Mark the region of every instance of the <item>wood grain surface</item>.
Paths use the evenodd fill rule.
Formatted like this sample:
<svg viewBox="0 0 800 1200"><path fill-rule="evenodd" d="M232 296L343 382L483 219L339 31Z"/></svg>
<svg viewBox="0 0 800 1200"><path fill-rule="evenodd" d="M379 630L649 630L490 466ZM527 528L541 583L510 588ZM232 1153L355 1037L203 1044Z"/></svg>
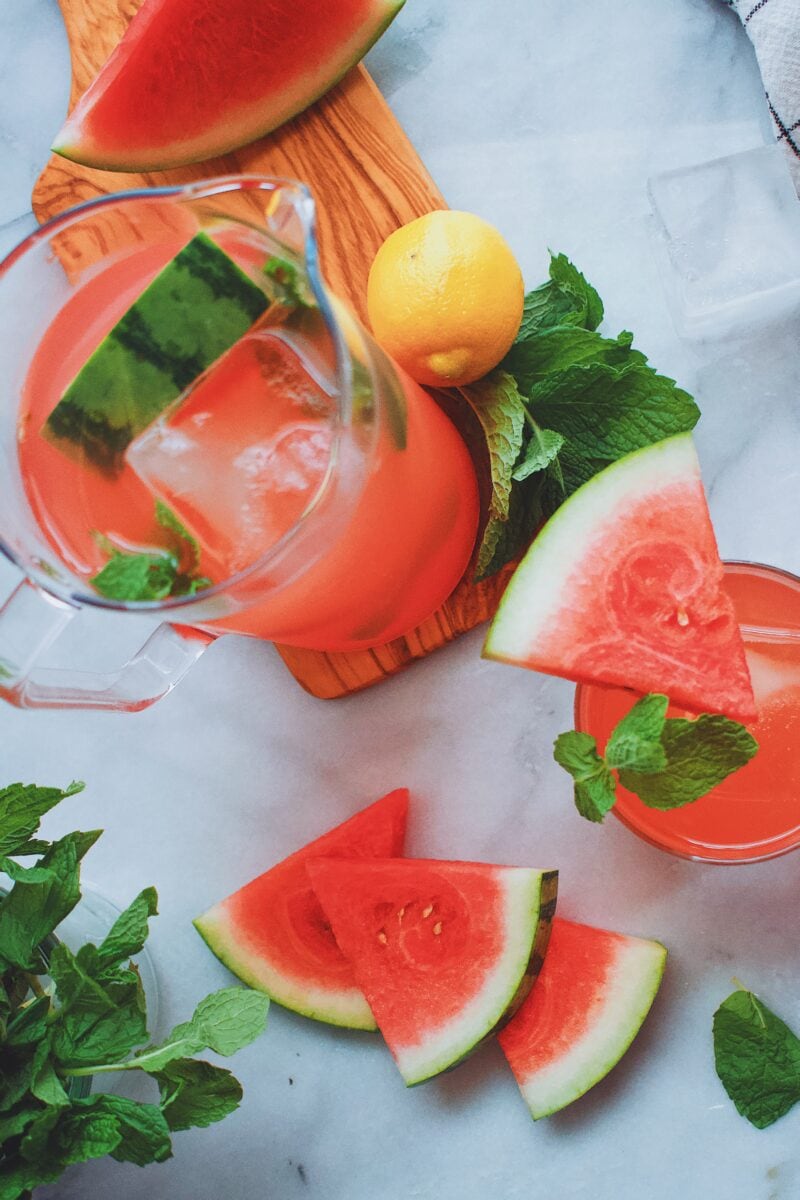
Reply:
<svg viewBox="0 0 800 1200"><path fill-rule="evenodd" d="M364 319L367 273L376 250L391 231L417 216L447 205L364 67L356 67L321 101L268 137L224 157L169 171L134 174L98 171L53 155L34 186L32 204L41 222L78 203L97 196L134 187L186 182L226 174L248 173L299 179L308 184L317 200L322 268L329 286ZM465 578L443 608L412 633L373 650L331 654L280 646L278 650L299 684L322 699L342 696L378 682L484 621L493 612L509 575L507 571L477 586ZM69 40L73 73L70 106L76 102L112 50L143 0L59 0ZM471 443L481 458L480 439L471 437Z"/></svg>

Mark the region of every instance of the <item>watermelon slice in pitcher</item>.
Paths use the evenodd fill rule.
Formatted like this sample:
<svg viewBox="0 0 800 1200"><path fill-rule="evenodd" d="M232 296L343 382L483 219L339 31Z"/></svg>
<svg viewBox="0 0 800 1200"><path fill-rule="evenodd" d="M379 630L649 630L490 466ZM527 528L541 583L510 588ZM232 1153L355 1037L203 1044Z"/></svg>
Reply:
<svg viewBox="0 0 800 1200"><path fill-rule="evenodd" d="M407 819L408 789L397 789L302 848L194 920L195 927L218 958L245 983L268 994L276 1002L303 1015L338 1026L374 1030L377 1026L369 1006L354 979L353 971L336 944L328 922L311 887L306 865L310 857L345 854L348 858L402 854Z"/></svg>
<svg viewBox="0 0 800 1200"><path fill-rule="evenodd" d="M364 859L356 861L326 858L309 861L308 872L339 946L349 961L407 1085L417 1084L455 1065L497 1029L524 999L540 967L547 943L556 900L557 872L477 863L414 859Z"/></svg>
<svg viewBox="0 0 800 1200"><path fill-rule="evenodd" d="M731 599L723 586L723 573L691 435L681 434L631 454L610 465L577 490L550 518L514 573L489 630L483 652L484 656L576 681L627 686L641 693L660 692L693 711L720 713L744 722L755 720L756 711L743 645Z"/></svg>
<svg viewBox="0 0 800 1200"><path fill-rule="evenodd" d="M528 998L497 1038L534 1119L548 1116L572 1103L608 1074L632 1043L650 1009L662 979L667 952L660 943L594 928L555 918L545 963Z"/></svg>

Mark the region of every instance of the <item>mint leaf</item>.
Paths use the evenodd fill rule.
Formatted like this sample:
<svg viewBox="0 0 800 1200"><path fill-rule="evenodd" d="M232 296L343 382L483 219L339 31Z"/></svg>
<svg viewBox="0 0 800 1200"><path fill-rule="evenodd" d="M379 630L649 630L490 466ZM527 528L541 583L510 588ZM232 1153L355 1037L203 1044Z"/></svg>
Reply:
<svg viewBox="0 0 800 1200"><path fill-rule="evenodd" d="M172 1156L172 1149L169 1127L160 1108L154 1104L137 1102L122 1096L102 1094L75 1102L75 1107L101 1114L113 1122L119 1135L118 1141L110 1153L115 1160L130 1162L140 1166L155 1162L162 1162Z"/></svg>
<svg viewBox="0 0 800 1200"><path fill-rule="evenodd" d="M619 781L650 807L666 810L680 807L705 795L731 774L746 764L758 751L758 744L744 726L721 715L704 714L693 720L673 718L666 720L661 740L667 759L667 767L657 774L644 773L640 770L620 769Z"/></svg>
<svg viewBox="0 0 800 1200"><path fill-rule="evenodd" d="M519 461L512 474L513 481L522 482L532 474L542 471L551 464L557 462L558 455L564 444L564 436L550 429L541 429L536 425L524 447Z"/></svg>
<svg viewBox="0 0 800 1200"><path fill-rule="evenodd" d="M147 1039L145 1004L138 976L110 980L104 985L91 978L66 946L60 944L53 949L50 961L50 973L55 983L59 1006L52 1034L52 1052L65 1072L126 1055Z"/></svg>
<svg viewBox="0 0 800 1200"><path fill-rule="evenodd" d="M115 551L109 562L90 581L97 591L106 598L125 601L155 601L167 598L175 585L178 574L178 561L172 554L129 554Z"/></svg>
<svg viewBox="0 0 800 1200"><path fill-rule="evenodd" d="M153 1075L160 1087L162 1111L170 1130L175 1131L196 1127L205 1127L222 1119L237 1108L242 1098L242 1088L231 1072L203 1061L182 1058L171 1062Z"/></svg>
<svg viewBox="0 0 800 1200"><path fill-rule="evenodd" d="M487 523L479 550L475 571L477 579L494 572L488 570L499 542L504 533L503 526L509 520L512 489L512 473L522 448L525 419L525 406L514 379L504 371L496 370L470 386L457 390L472 408L484 432L489 458L491 486Z"/></svg>
<svg viewBox="0 0 800 1200"><path fill-rule="evenodd" d="M35 972L41 969L39 946L80 900L79 861L100 834L100 830L89 833L71 833L54 843L40 861L39 868L47 868L47 879L39 882L18 882L0 903L0 963L4 969L11 965Z"/></svg>
<svg viewBox="0 0 800 1200"><path fill-rule="evenodd" d="M554 745L554 756L557 762L572 775L574 782L574 797L576 806L581 815L594 822L601 822L615 802L615 785L613 777L602 757L598 754L595 739L586 733L571 731L558 735Z"/></svg>
<svg viewBox="0 0 800 1200"><path fill-rule="evenodd" d="M550 280L525 296L522 321L517 339L518 343L543 329L561 325L581 327L591 330L597 329L603 318L603 305L598 294L581 273L564 254L551 255Z"/></svg>
<svg viewBox="0 0 800 1200"><path fill-rule="evenodd" d="M193 595L212 584L211 580L196 573L200 559L200 544L173 512L160 500L155 501L156 522L170 535L171 547L161 552L132 553L120 550L104 535L96 533L95 540L110 557L109 561L90 581L98 592L106 598L123 601L157 601L172 596Z"/></svg>
<svg viewBox="0 0 800 1200"><path fill-rule="evenodd" d="M717 1073L727 1093L741 1115L757 1128L766 1128L788 1112L800 1098L800 1041L790 1028L751 992L740 989L728 997L716 1011L713 1021L714 1056Z"/></svg>
<svg viewBox="0 0 800 1200"><path fill-rule="evenodd" d="M629 453L679 433L691 431L699 418L699 410L691 397L668 378L658 375L648 367L635 364L619 369L599 361L586 365L572 366L563 371L547 376L533 387L530 393L531 412L538 423L562 434L576 452L586 458L611 462Z"/></svg>
<svg viewBox="0 0 800 1200"><path fill-rule="evenodd" d="M490 515L500 520L508 519L512 472L522 446L525 417L525 406L514 379L506 372L495 371L470 386L457 389L463 398L470 404L485 434L489 454L492 488Z"/></svg>
<svg viewBox="0 0 800 1200"><path fill-rule="evenodd" d="M174 536L177 551L183 568L190 573L198 569L200 558L200 549L198 541L189 531L167 505L157 498L155 505L156 517L159 524L166 530Z"/></svg>
<svg viewBox="0 0 800 1200"><path fill-rule="evenodd" d="M88 942L78 950L77 965L95 979L142 950L148 935L148 918L157 914L157 893L153 887L145 888L117 919L99 948Z"/></svg>
<svg viewBox="0 0 800 1200"><path fill-rule="evenodd" d="M621 333L615 341L581 328L560 326L541 331L516 342L503 361L503 367L514 376L521 391L528 396L533 387L545 377L573 366L589 364L604 364L617 368L637 364L645 367L648 359L640 352L632 349L632 334L626 331Z"/></svg>
<svg viewBox="0 0 800 1200"><path fill-rule="evenodd" d="M6 1030L5 1043L9 1046L22 1046L34 1044L43 1038L47 1030L50 1010L50 998L46 994L32 1001L25 1007L18 1010L13 1018L8 1024Z"/></svg>
<svg viewBox="0 0 800 1200"><path fill-rule="evenodd" d="M152 1072L161 1071L170 1061L210 1049L224 1056L229 1056L255 1039L265 1029L269 1000L264 994L247 988L229 987L211 994L199 1003L191 1019L175 1027L163 1044L143 1050L127 1065Z"/></svg>
<svg viewBox="0 0 800 1200"><path fill-rule="evenodd" d="M278 256L272 256L263 268L266 275L272 280L274 299L281 305L291 308L315 308L316 303L308 288L307 281L297 265L289 260Z"/></svg>
<svg viewBox="0 0 800 1200"><path fill-rule="evenodd" d="M629 769L649 774L665 771L667 764L667 755L661 740L664 731L668 701L667 696L652 693L639 700L614 729L606 745L604 757L609 767L620 769Z"/></svg>
<svg viewBox="0 0 800 1200"><path fill-rule="evenodd" d="M14 783L0 789L0 857L18 853L38 853L39 849L35 844L33 849L22 849L38 830L41 817L62 800L80 792L84 788L84 783L74 782L66 789L50 788Z"/></svg>
<svg viewBox="0 0 800 1200"><path fill-rule="evenodd" d="M543 497L549 480L548 471L536 473L513 487L510 500L508 518L503 521L491 517L484 532L476 568L476 581L491 576L518 557L521 551L527 547L547 515L543 507Z"/></svg>

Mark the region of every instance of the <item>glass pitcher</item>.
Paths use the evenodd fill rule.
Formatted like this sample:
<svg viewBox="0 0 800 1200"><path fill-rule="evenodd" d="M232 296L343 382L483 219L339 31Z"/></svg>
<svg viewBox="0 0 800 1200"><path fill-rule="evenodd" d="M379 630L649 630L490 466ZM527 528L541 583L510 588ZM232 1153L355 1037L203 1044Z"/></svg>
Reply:
<svg viewBox="0 0 800 1200"><path fill-rule="evenodd" d="M229 631L319 650L347 650L379 645L416 627L448 597L471 560L478 520L478 494L473 465L461 437L433 400L392 363L342 304L327 291L319 274L313 198L303 184L246 176L107 196L64 213L28 237L0 265L3 488L0 494L0 548L25 576L0 611L0 696L18 706L142 709L169 691L215 637ZM155 629L125 667L104 676L41 662L51 644L82 609L85 622L98 611L148 616ZM231 311L222 307L241 285L254 304L247 323L209 365L191 357L215 344ZM207 250L210 238L215 282L201 270L199 290L178 296L173 263L188 246ZM132 599L112 576L134 559L148 581L143 598ZM172 302L181 303L202 334L190 354ZM149 393L151 377L176 389L155 404ZM165 586L147 590L167 563Z"/></svg>

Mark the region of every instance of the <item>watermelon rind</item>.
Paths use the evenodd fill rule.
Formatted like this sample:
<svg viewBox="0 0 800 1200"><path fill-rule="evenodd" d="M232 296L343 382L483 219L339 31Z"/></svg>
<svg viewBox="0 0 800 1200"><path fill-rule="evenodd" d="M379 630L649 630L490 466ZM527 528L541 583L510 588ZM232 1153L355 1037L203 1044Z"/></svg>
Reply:
<svg viewBox="0 0 800 1200"><path fill-rule="evenodd" d="M223 904L218 904L194 920L193 924L209 948L230 971L250 987L265 993L278 1004L305 1017L338 1027L374 1032L377 1028L374 1017L362 992L356 987L333 991L304 984L298 985L273 968L271 964L247 949L238 939L238 931L231 922Z"/></svg>
<svg viewBox="0 0 800 1200"><path fill-rule="evenodd" d="M281 55L298 54L296 45L265 47L264 94L242 114L227 113L222 95L212 128L165 139L160 146L156 139L149 149L136 151L125 145L105 145L93 139L86 126L95 104L100 103L107 88L114 87L117 78L124 74L126 54L125 37L76 105L52 145L52 150L63 157L86 166L112 171L136 172L171 169L226 155L272 132L320 99L358 63L383 34L403 6L406 0L373 0L370 18L354 29L344 44L331 48L320 63L318 58L288 86L284 86L273 96L270 91L269 52ZM139 17L138 41L147 35L142 13ZM195 76L208 71L207 62L194 67ZM315 21L324 21L324 15L314 14Z"/></svg>
<svg viewBox="0 0 800 1200"><path fill-rule="evenodd" d="M267 994L273 1001L299 1014L332 1025L351 1029L373 1031L378 1027L362 991L356 985L344 959L340 959L342 972L350 979L332 978L313 956L310 960L300 932L293 926L286 907L291 900L307 896L316 908L320 920L324 920L306 871L308 858L346 855L355 859L402 854L407 820L409 794L406 788L397 788L292 853L193 920L195 928L217 958L244 983Z"/></svg>
<svg viewBox="0 0 800 1200"><path fill-rule="evenodd" d="M582 994L588 1006L586 1030L557 1059L539 1067L532 1063L527 1070L508 1057L524 1099L534 1120L546 1117L563 1109L584 1095L605 1077L619 1062L633 1042L650 1010L661 984L667 957L667 949L658 941L617 935L618 945L613 962L599 995ZM554 995L551 1002L555 1011L558 1007L559 995ZM596 930L599 937L609 936L602 930ZM542 977L537 986L545 986L546 977ZM524 1020L526 1015L523 1011L517 1019ZM501 1033L500 1042L502 1048L505 1035Z"/></svg>
<svg viewBox="0 0 800 1200"><path fill-rule="evenodd" d="M606 539L631 506L651 500L657 508L659 496L673 487L696 487L702 497L700 468L691 434L679 434L632 453L605 468L571 495L541 530L511 578L487 634L482 654L487 658L556 675L578 682L594 682L637 687L609 652L588 671L577 660L571 665L551 650L555 632L576 626L576 644L580 645L580 630L587 604L601 610L607 599L601 595L576 599L574 582L582 578L582 565L607 553ZM755 719L755 707L741 639L734 633L723 654L705 672L696 670L690 687L675 675L689 670L687 664L655 649L647 666L657 675L644 690L666 692L673 701L700 712L705 707L744 721ZM723 568L717 557L712 569L719 582L722 600L735 627L732 604L722 593ZM614 633L620 645L626 636L623 628ZM704 521L709 518L705 506L697 514ZM685 534L691 542L691 528Z"/></svg>

